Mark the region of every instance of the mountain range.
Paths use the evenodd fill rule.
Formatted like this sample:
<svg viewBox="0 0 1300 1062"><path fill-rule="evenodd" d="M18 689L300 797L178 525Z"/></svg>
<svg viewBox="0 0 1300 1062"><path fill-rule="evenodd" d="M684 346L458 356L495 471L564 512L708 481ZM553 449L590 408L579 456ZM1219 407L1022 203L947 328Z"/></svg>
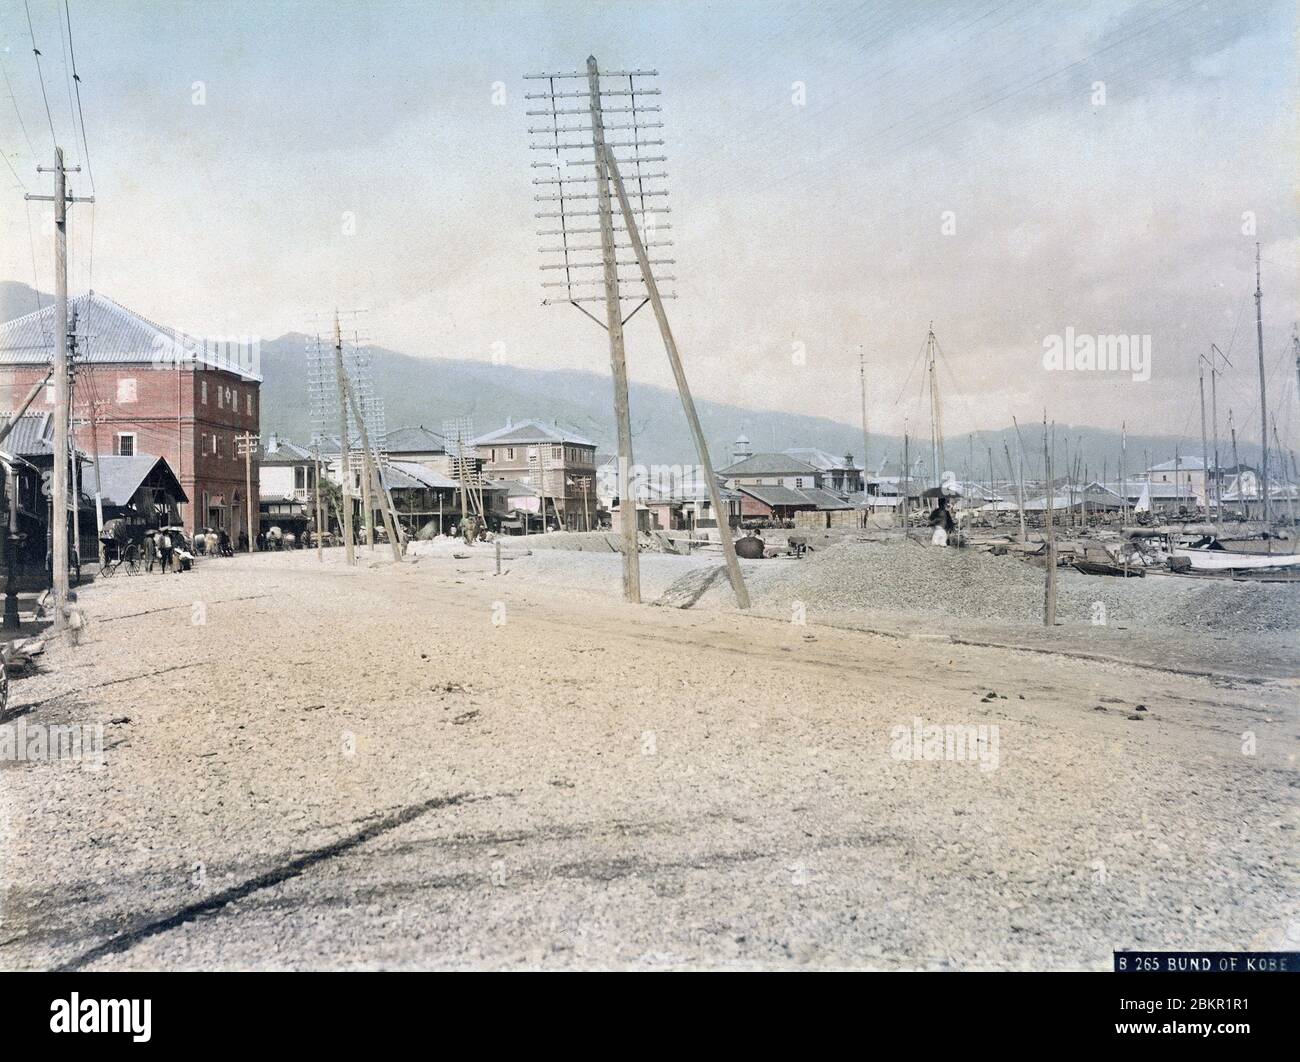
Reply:
<svg viewBox="0 0 1300 1062"><path fill-rule="evenodd" d="M593 440L601 452L614 453L616 436L610 378L604 374L559 369L540 370L476 360L414 355L371 346L371 373L374 392L383 402L387 429L421 424L437 433L450 418L468 418L478 435L515 421L531 419L557 424ZM748 408L697 399L697 407L716 468L730 463L736 437L746 435L755 453L796 447L813 448L862 460L862 427L822 417ZM313 436L306 335L292 333L261 343L262 429L305 443ZM687 464L696 461L692 441L677 393L657 386L632 382L629 389L635 455L638 463ZM946 436L943 464L963 478L988 479L990 451L995 479L1008 478L1006 445L1015 461L1019 444L1024 446L1026 475L1034 477L1042 468L1042 429L1038 423L1011 426ZM1100 478L1103 468L1116 479L1122 436L1114 429L1056 424L1055 472L1061 476L1078 456L1093 478ZM1130 475L1152 463L1174 459L1175 453L1200 459L1200 432L1194 437L1177 438L1130 433L1127 438L1127 467ZM0 282L0 321L36 310L37 292L21 282ZM872 473L899 471L904 443L899 436L872 434L870 457ZM929 434L911 440L910 451L917 468L929 467ZM1259 447L1239 438L1239 458L1248 464L1258 461ZM1220 460L1226 466L1233 461L1227 434L1220 438Z"/></svg>

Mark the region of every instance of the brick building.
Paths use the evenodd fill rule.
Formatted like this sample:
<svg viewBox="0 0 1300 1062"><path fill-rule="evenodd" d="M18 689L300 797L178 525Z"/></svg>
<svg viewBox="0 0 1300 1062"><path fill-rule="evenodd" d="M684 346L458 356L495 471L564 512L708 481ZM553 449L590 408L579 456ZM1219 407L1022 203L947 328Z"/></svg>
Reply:
<svg viewBox="0 0 1300 1062"><path fill-rule="evenodd" d="M255 345L233 341L205 342L159 326L102 295L93 293L68 300L75 342L69 356L73 366L73 431L76 446L93 457L96 452L121 456L153 455L165 458L189 498L180 508L184 525L191 534L198 527L225 528L235 540L246 527L245 464L235 440L243 431L258 433L261 397ZM13 411L49 367L53 348L53 306L0 325L0 412ZM30 406L33 413L53 410L53 383ZM256 455L252 472L253 512L258 512ZM85 481L83 491L93 496L95 484Z"/></svg>

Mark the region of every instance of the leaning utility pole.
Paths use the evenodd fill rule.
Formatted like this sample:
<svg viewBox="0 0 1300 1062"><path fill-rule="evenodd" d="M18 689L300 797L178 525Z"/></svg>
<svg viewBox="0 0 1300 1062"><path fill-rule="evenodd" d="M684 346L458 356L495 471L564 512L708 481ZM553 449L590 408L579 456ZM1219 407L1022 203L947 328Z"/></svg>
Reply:
<svg viewBox="0 0 1300 1062"><path fill-rule="evenodd" d="M382 492L385 504L381 507L386 532L388 536L395 561L400 562L402 554L394 516L392 512L392 501L374 460L367 427L358 401L345 375L341 382L357 422L362 441L363 455L363 484L373 482L377 491Z"/></svg>
<svg viewBox="0 0 1300 1062"><path fill-rule="evenodd" d="M1262 289L1260 279L1260 244L1256 244L1256 263L1257 285L1255 294L1259 377L1260 388L1261 440L1262 451L1260 475L1262 498L1262 513L1266 535L1270 524L1269 478L1268 473L1269 456L1265 361L1262 328ZM1271 553L1271 537L1269 540Z"/></svg>
<svg viewBox="0 0 1300 1062"><path fill-rule="evenodd" d="M67 194L66 173L80 171L80 167L65 167L63 149L56 145L54 167L38 167L38 172L54 172L54 196L25 195L26 200L52 201L54 205L55 235L55 297L52 327L55 339L54 366L55 403L54 456L51 490L52 535L53 625L57 632L66 626L63 610L68 594L68 495L69 411L67 266L66 209L69 203L94 201L93 197L74 197Z"/></svg>
<svg viewBox="0 0 1300 1062"><path fill-rule="evenodd" d="M337 310L334 319L334 354L340 417L340 465L342 489L343 531L345 542L345 558L348 565L355 565L355 551L353 537L353 523L351 477L350 445L348 433L348 409L346 375L343 357L341 330Z"/></svg>
<svg viewBox="0 0 1300 1062"><path fill-rule="evenodd" d="M697 453L705 479L712 507L716 516L727 569L740 609L749 608L750 600L737 559L731 534L729 510L724 510L718 485L703 431L648 257L642 242L613 151L606 147L605 153L620 204L626 229L642 271L642 275L671 365L685 414L694 437Z"/></svg>

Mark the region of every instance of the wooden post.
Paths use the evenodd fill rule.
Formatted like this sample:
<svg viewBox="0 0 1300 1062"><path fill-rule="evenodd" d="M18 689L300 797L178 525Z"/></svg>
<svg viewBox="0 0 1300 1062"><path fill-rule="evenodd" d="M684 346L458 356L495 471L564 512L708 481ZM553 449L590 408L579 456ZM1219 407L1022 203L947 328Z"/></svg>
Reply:
<svg viewBox="0 0 1300 1062"><path fill-rule="evenodd" d="M68 326L66 217L66 178L62 148L56 146L54 207L55 229L55 278L56 288L53 327L55 342L54 368L55 410L51 509L52 531L53 625L55 631L63 630L66 621L62 611L68 594L68 558L67 513L69 438L69 390L67 336Z"/></svg>
<svg viewBox="0 0 1300 1062"><path fill-rule="evenodd" d="M905 536L910 530L910 470L909 437L905 429L904 438L904 483L903 506L904 526Z"/></svg>
<svg viewBox="0 0 1300 1062"><path fill-rule="evenodd" d="M1056 612L1056 551L1053 521L1054 493L1051 456L1047 444L1046 421L1044 417L1044 448L1045 470L1047 483L1046 504L1047 542L1044 625L1050 627L1055 626Z"/></svg>
<svg viewBox="0 0 1300 1062"><path fill-rule="evenodd" d="M345 367L343 362L341 333L337 311L334 323L335 342L334 346L340 417L340 460L342 489L341 504L343 512L342 530L345 542L345 558L348 565L355 565L355 552L353 532L350 451L347 422L348 418L348 405Z"/></svg>
<svg viewBox="0 0 1300 1062"><path fill-rule="evenodd" d="M250 552L255 552L255 531L253 523L253 513L251 487L251 457L254 437L246 430L243 434L246 481L246 508L247 530Z"/></svg>
<svg viewBox="0 0 1300 1062"><path fill-rule="evenodd" d="M697 413L675 341L670 328L659 292L621 177L613 151L606 148L605 153L624 219L625 227L639 262L642 275L669 358L683 407L693 435L698 456L703 469L712 506L716 514L726 565L739 607L746 610L751 604L735 551L729 524L729 513L724 512L718 485L711 461L706 440Z"/></svg>
<svg viewBox="0 0 1300 1062"><path fill-rule="evenodd" d="M607 324L614 389L614 404L618 434L620 501L620 520L623 544L623 597L629 603L640 603L639 556L636 501L630 494L634 460L621 308L610 195L608 161L612 156L606 152L600 94L600 81L596 58L592 56L587 59L588 80L599 210Z"/></svg>
<svg viewBox="0 0 1300 1062"><path fill-rule="evenodd" d="M373 480L377 492L382 490L387 504L382 507L382 515L395 561L400 562L402 554L401 545L394 523L391 498L387 494L374 461L366 425L356 396L345 376L343 383L346 395L357 421L362 440L364 469L363 476L363 485ZM370 514L367 530L368 539L373 547L373 514ZM370 496L367 490L366 497Z"/></svg>
<svg viewBox="0 0 1300 1062"><path fill-rule="evenodd" d="M1265 360L1262 329L1262 290L1260 280L1260 244L1256 244L1256 263L1257 285L1255 293L1260 401L1261 429L1261 462L1260 473L1262 517L1265 531L1268 550L1271 554L1272 541L1269 531L1271 519L1271 504L1269 496L1269 450Z"/></svg>
<svg viewBox="0 0 1300 1062"><path fill-rule="evenodd" d="M1017 475L1012 463L1008 445L1004 438L1004 450L1008 464L1009 475L1017 484L1019 518L1020 540L1022 544L1027 541L1026 533L1024 509L1023 482Z"/></svg>
<svg viewBox="0 0 1300 1062"><path fill-rule="evenodd" d="M501 575L501 546L499 537L494 539L495 551L496 575Z"/></svg>
<svg viewBox="0 0 1300 1062"><path fill-rule="evenodd" d="M321 486L321 469L319 453L319 440L316 447L315 463L314 505L316 528L315 542L318 561L323 563L323 548L321 538L323 530L322 523ZM253 540L250 536L250 548Z"/></svg>

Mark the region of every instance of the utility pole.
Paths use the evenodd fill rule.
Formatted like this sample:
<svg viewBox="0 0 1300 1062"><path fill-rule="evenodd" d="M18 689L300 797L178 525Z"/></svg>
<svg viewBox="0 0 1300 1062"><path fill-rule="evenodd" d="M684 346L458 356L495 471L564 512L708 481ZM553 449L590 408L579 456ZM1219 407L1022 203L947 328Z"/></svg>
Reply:
<svg viewBox="0 0 1300 1062"><path fill-rule="evenodd" d="M317 438L315 450L315 476L313 494L316 526L315 543L318 561L323 563L323 548L321 538L323 530L321 495L321 476L320 443ZM250 537L250 549L253 541Z"/></svg>
<svg viewBox="0 0 1300 1062"><path fill-rule="evenodd" d="M38 167L38 172L54 172L54 196L25 195L27 200L52 201L54 205L55 235L55 293L53 329L55 340L54 372L55 400L54 460L51 503L52 531L53 626L56 632L66 627L63 610L68 594L68 480L69 424L68 332L66 208L69 203L94 202L93 197L72 197L67 194L66 173L80 171L80 167L65 167L63 149L56 145L54 167Z"/></svg>
<svg viewBox="0 0 1300 1062"><path fill-rule="evenodd" d="M246 496L246 511L247 531L250 553L256 551L256 532L253 520L253 507L251 485L252 480L251 471L251 460L254 449L260 444L260 438L246 431L237 437L241 454L244 458L245 462Z"/></svg>
<svg viewBox="0 0 1300 1062"><path fill-rule="evenodd" d="M675 379L684 411L691 429L717 523L727 569L739 607L744 610L749 607L750 601L735 551L729 521L729 510L724 510L718 485L705 438L676 344L669 325L655 278L642 242L615 157L611 149L606 148L605 152L629 238L641 267L642 277L650 299Z"/></svg>
<svg viewBox="0 0 1300 1062"><path fill-rule="evenodd" d="M903 510L905 535L910 529L910 470L909 437L905 427L904 440L904 479Z"/></svg>
<svg viewBox="0 0 1300 1062"><path fill-rule="evenodd" d="M1257 285L1255 293L1261 422L1261 441L1262 451L1260 475L1262 495L1262 511L1266 537L1270 524L1269 478L1268 473L1269 457L1265 362L1262 328L1262 289L1260 279L1260 243L1256 244L1256 263ZM1271 538L1268 538L1269 546L1271 553Z"/></svg>
<svg viewBox="0 0 1300 1062"><path fill-rule="evenodd" d="M869 434L867 393L865 369L865 356L860 346L859 351L859 359L862 411L862 426L864 443L863 447L864 497L868 494L868 481L870 464L869 459Z"/></svg>
<svg viewBox="0 0 1300 1062"><path fill-rule="evenodd" d="M1199 366L1198 374L1202 447L1203 487L1205 494L1205 508L1207 522L1210 517L1209 476L1210 478L1208 444L1206 430L1204 381L1204 373L1203 366Z"/></svg>
<svg viewBox="0 0 1300 1062"><path fill-rule="evenodd" d="M1121 435L1120 466L1121 494L1122 499L1121 508L1121 526L1127 522L1128 518L1127 497L1128 491L1126 457L1127 444L1126 439L1126 422L1122 422Z"/></svg>
<svg viewBox="0 0 1300 1062"><path fill-rule="evenodd" d="M1221 373L1214 358L1216 353L1231 367L1225 354L1212 342L1210 363L1211 371L1211 418L1214 465L1214 488L1216 519L1219 537L1223 532L1223 516L1221 495L1222 491L1222 478L1219 451L1219 440L1217 428L1217 376Z"/></svg>
<svg viewBox="0 0 1300 1062"><path fill-rule="evenodd" d="M334 353L340 417L340 460L342 491L343 527L346 564L355 565L355 550L354 546L350 456L350 445L348 433L348 411L346 373L343 360L341 330L337 310L334 319Z"/></svg>
<svg viewBox="0 0 1300 1062"><path fill-rule="evenodd" d="M634 462L622 315L609 183L609 170L602 110L599 69L594 55L587 59L590 113L595 160L600 236L603 267L607 326L614 388L614 400L619 448L620 518L623 547L623 596L628 603L640 603L638 537L636 501L630 490ZM719 527L723 527L723 514L718 512Z"/></svg>
<svg viewBox="0 0 1300 1062"><path fill-rule="evenodd" d="M932 471L934 486L938 487L940 483L941 445L940 406L939 402L935 353L936 339L931 322L927 337L927 354L930 409Z"/></svg>
<svg viewBox="0 0 1300 1062"><path fill-rule="evenodd" d="M76 456L75 429L75 388L77 345L76 341L77 311L74 303L69 318L68 335L69 355L69 386L68 405L70 421L68 453L72 480L71 487L73 550L79 568L81 555L80 524L80 506L81 488L79 463Z"/></svg>

